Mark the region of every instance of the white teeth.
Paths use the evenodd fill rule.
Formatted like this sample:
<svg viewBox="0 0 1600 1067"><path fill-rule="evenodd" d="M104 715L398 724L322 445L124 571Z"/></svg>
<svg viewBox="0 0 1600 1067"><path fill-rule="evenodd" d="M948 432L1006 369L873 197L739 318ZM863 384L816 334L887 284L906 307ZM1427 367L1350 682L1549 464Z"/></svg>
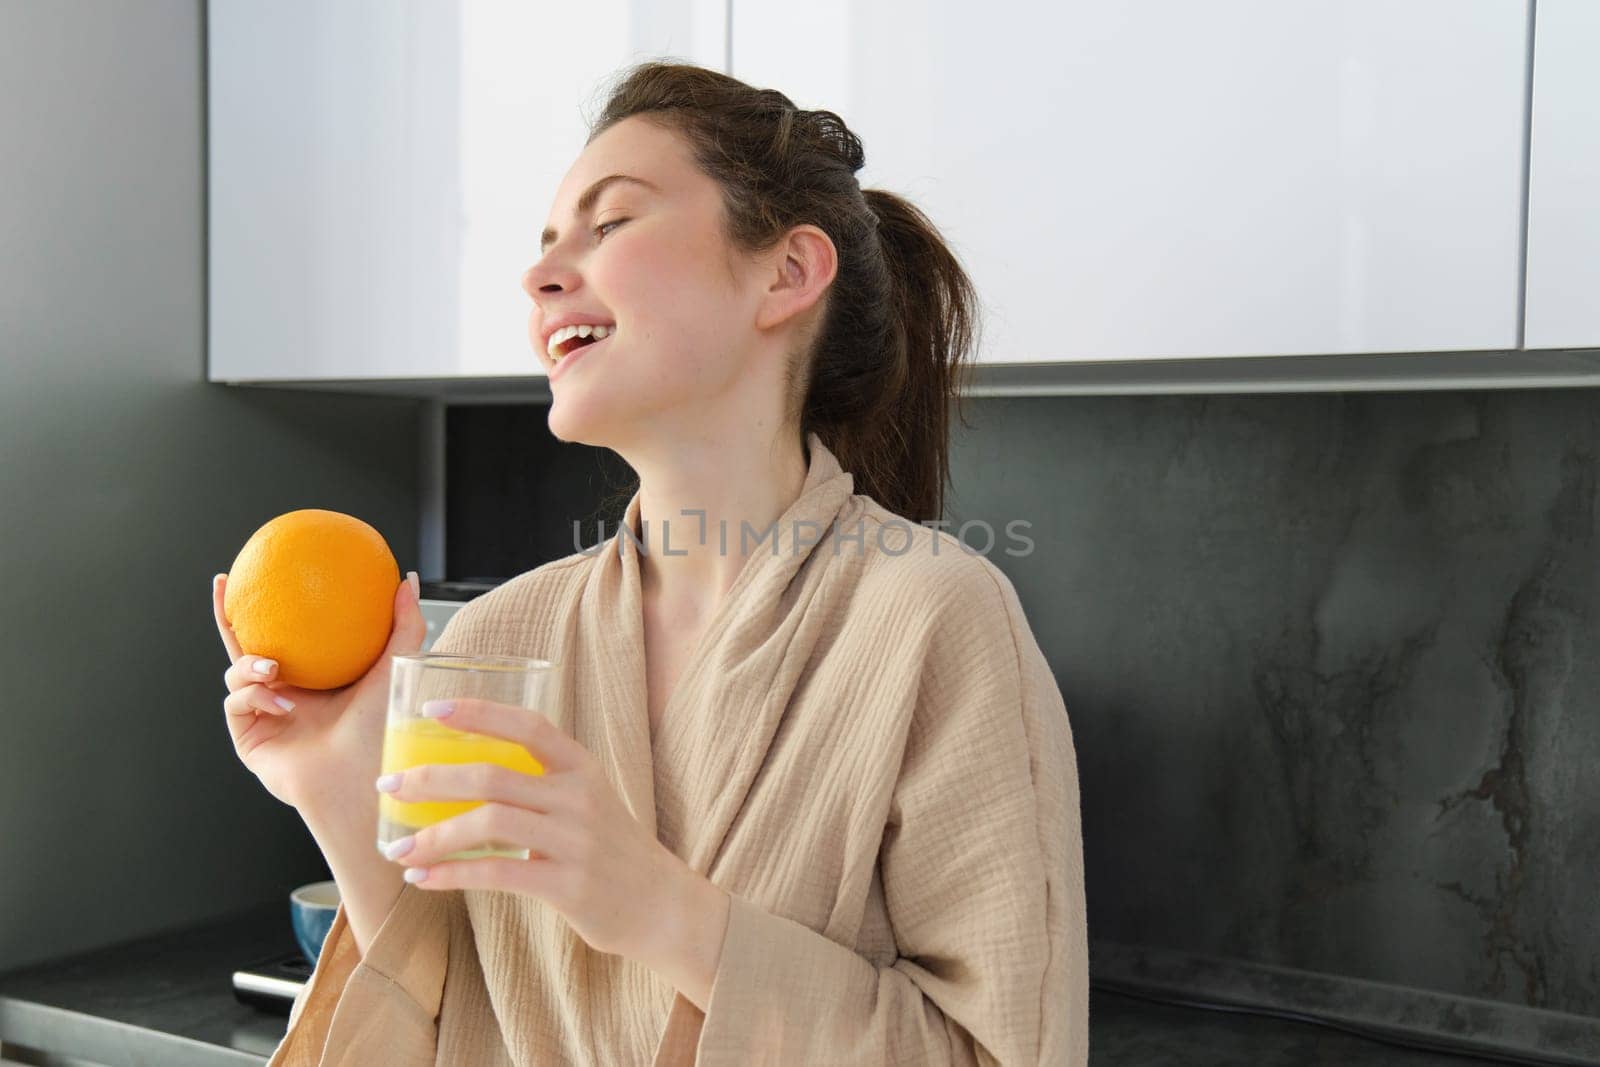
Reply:
<svg viewBox="0 0 1600 1067"><path fill-rule="evenodd" d="M561 358L558 352L559 345L575 337L592 337L596 340L603 340L616 331L614 326L584 324L564 327L556 331L550 336L546 350L553 361Z"/></svg>

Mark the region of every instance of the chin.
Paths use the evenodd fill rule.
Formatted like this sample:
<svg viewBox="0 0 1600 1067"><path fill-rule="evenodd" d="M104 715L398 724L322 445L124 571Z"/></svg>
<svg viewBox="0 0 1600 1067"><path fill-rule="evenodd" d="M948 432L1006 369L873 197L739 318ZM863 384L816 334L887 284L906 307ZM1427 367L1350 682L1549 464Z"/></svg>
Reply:
<svg viewBox="0 0 1600 1067"><path fill-rule="evenodd" d="M611 429L615 426L616 412L594 402L588 398L563 397L560 390L556 390L551 402L547 419L547 426L552 435L562 442L607 448L614 435Z"/></svg>
<svg viewBox="0 0 1600 1067"><path fill-rule="evenodd" d="M552 399L547 418L547 425L552 435L562 442L568 443L591 444L586 431L590 429L582 418L575 418L570 415L566 406L558 399Z"/></svg>

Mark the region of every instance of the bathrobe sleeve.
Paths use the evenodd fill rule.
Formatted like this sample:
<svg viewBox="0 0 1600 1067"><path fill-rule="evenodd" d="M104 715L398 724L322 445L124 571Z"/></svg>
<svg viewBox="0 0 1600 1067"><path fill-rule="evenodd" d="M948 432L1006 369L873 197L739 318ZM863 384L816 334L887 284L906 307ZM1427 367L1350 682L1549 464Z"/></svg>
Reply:
<svg viewBox="0 0 1600 1067"><path fill-rule="evenodd" d="M359 955L341 902L309 982L294 1001L286 1033L270 1060L267 1067L303 1067L382 1064L406 1067L436 1064L437 1021L448 957L449 930L455 924L452 912L465 909L459 892L425 892L406 884L363 958Z"/></svg>
<svg viewBox="0 0 1600 1067"><path fill-rule="evenodd" d="M734 895L716 978L699 1030L696 1061L702 1067L753 1063L1087 1064L1088 958L1078 781L1070 726L1059 690L1006 575L984 559L947 583L920 673L919 699L909 727L879 857L879 872L900 958L885 968L807 927ZM699 1014L680 993L673 1012Z"/></svg>
<svg viewBox="0 0 1600 1067"><path fill-rule="evenodd" d="M344 903L340 903L312 975L292 1005L286 1034L268 1062L268 1067L364 1067L373 1063L406 1067L436 1064L438 1021L452 937L471 936L461 892L425 891L405 883L363 959L350 932ZM469 651L472 614L463 609L453 615L431 648L438 652Z"/></svg>

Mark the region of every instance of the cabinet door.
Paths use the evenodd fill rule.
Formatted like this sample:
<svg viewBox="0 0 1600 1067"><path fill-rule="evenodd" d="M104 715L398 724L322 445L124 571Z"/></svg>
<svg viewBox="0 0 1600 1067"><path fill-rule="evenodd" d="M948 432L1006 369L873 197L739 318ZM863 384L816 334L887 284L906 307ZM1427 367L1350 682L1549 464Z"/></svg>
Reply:
<svg viewBox="0 0 1600 1067"><path fill-rule="evenodd" d="M861 182L906 194L926 209L967 264L987 308L981 359L1001 362L1500 349L1517 346L1528 11L1526 0L1069 0L1057 6L1006 0L976 6L952 0L827 0L802 7L733 0L732 74L783 91L803 107L837 110L863 138L867 160Z"/></svg>
<svg viewBox="0 0 1600 1067"><path fill-rule="evenodd" d="M519 277L538 256L538 239L561 178L583 147L587 116L599 111L608 79L627 63L665 55L725 70L726 9L722 0L599 0L579 5L536 4L513 0L213 0L208 7L209 183L209 379L218 381L425 378L543 375L525 333L529 303Z"/></svg>
<svg viewBox="0 0 1600 1067"><path fill-rule="evenodd" d="M1532 128L1530 146L1525 347L1531 348L1600 348L1600 67L1600 4L1590 0L1539 0L1533 66Z"/></svg>

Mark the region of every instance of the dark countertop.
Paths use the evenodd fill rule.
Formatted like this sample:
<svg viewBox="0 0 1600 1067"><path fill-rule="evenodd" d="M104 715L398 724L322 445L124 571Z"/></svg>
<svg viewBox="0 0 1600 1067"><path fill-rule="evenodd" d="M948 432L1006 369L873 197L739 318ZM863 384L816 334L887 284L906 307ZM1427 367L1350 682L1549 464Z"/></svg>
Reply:
<svg viewBox="0 0 1600 1067"><path fill-rule="evenodd" d="M231 984L232 971L295 951L286 902L245 912L229 919L0 974L0 1043L113 1066L155 1063L173 1067L264 1064L283 1035L287 1018L236 1001ZM1378 1065L1397 1067L1468 1067L1493 1061L1399 1049L1317 1026L1292 1021L1169 1006L1096 989L1091 998L1091 1060L1098 1067L1203 1067L1242 1064L1291 1067Z"/></svg>
<svg viewBox="0 0 1600 1067"><path fill-rule="evenodd" d="M1254 1015L1172 1006L1095 989L1091 994L1091 1064L1121 1067L1233 1067L1243 1064L1265 1067L1473 1067L1505 1061L1405 1049L1309 1023Z"/></svg>
<svg viewBox="0 0 1600 1067"><path fill-rule="evenodd" d="M165 1067L202 1067L265 1064L285 1032L288 1018L237 1001L230 976L249 965L297 951L286 901L254 909L231 918L0 974L0 1043L116 1067L123 1064L161 1064Z"/></svg>

